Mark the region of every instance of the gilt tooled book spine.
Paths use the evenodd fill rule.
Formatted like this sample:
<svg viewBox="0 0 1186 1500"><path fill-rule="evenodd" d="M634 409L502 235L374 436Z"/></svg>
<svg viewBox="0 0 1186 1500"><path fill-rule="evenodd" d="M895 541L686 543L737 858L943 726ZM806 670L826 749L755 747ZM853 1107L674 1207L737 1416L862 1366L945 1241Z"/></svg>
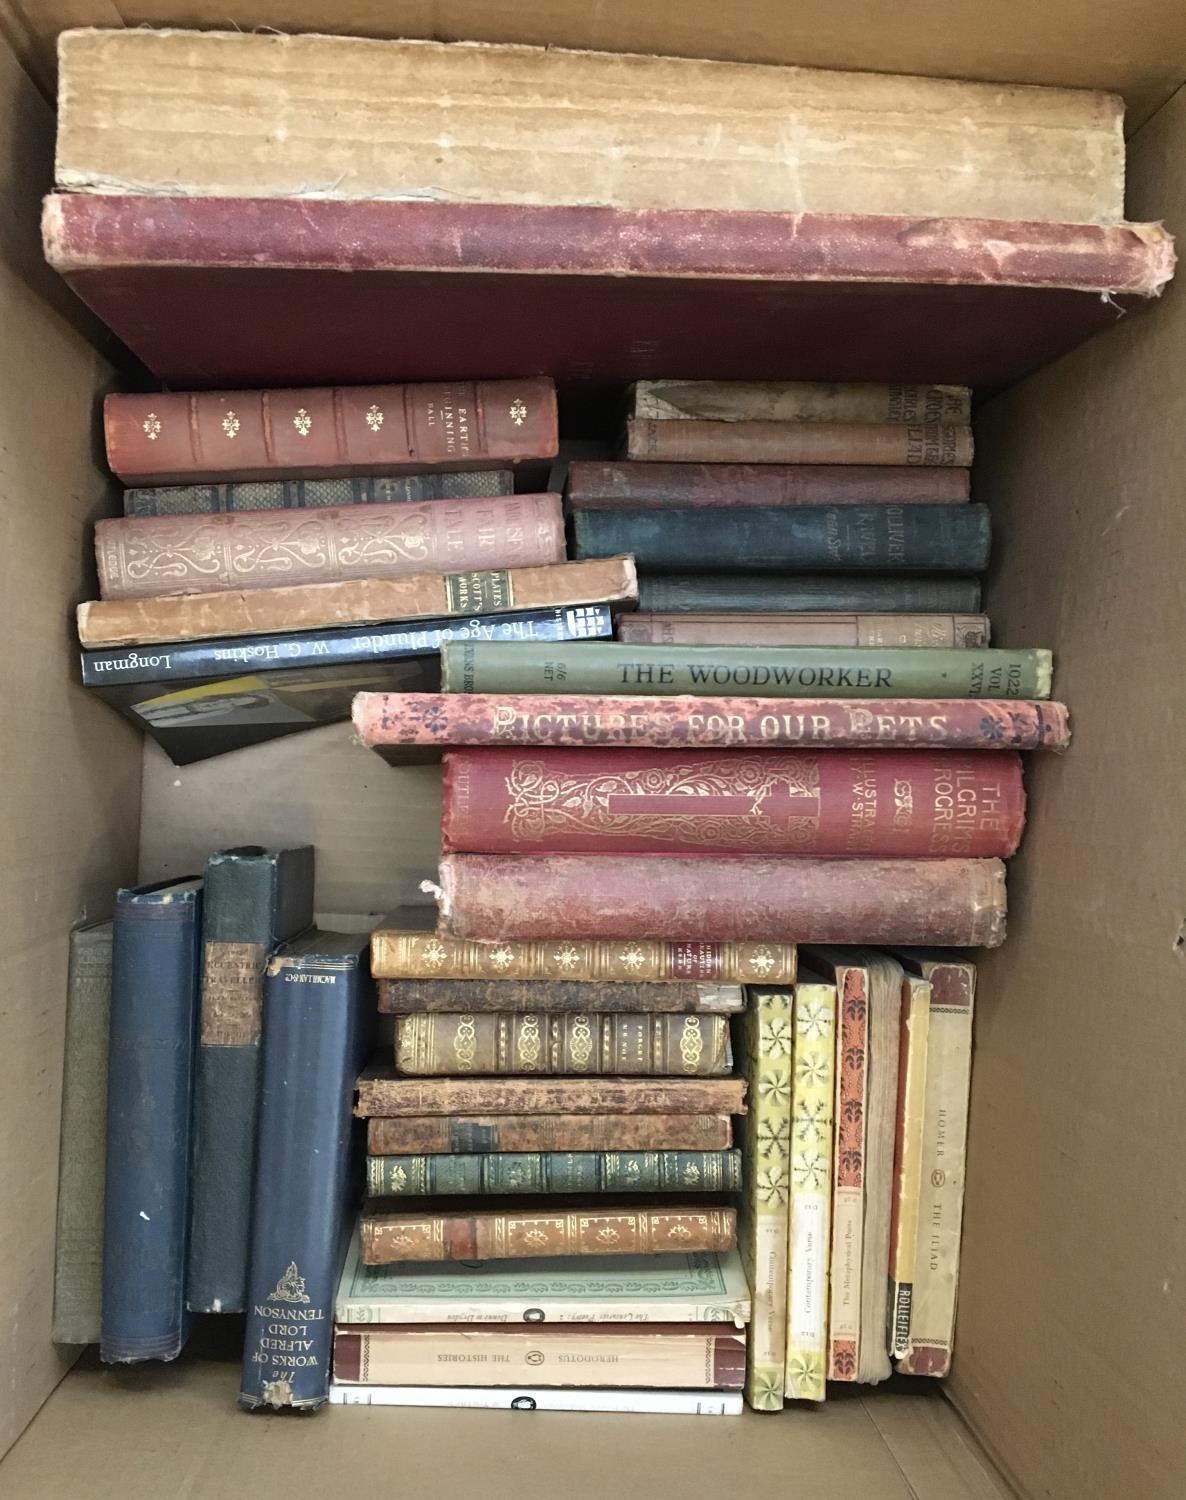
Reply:
<svg viewBox="0 0 1186 1500"><path fill-rule="evenodd" d="M437 467L459 470L475 466L496 467L555 456L558 440L555 390L550 379L271 390L108 395L103 408L107 455L112 470L127 483L180 483L200 479L268 479L278 472L307 477L405 473Z"/></svg>
<svg viewBox="0 0 1186 1500"><path fill-rule="evenodd" d="M638 461L752 463L950 467L969 467L973 457L972 428L959 424L913 423L766 422L762 421L653 420L628 418L625 457Z"/></svg>
<svg viewBox="0 0 1186 1500"><path fill-rule="evenodd" d="M847 423L968 423L971 415L971 390L965 386L902 383L684 380L640 380L630 388L631 416L652 420L678 420Z"/></svg>
<svg viewBox="0 0 1186 1500"><path fill-rule="evenodd" d="M570 465L567 494L570 508L607 510L704 506L718 507L863 504L952 504L967 501L971 493L967 469L844 465L679 464L630 462L610 463L579 461Z"/></svg>
<svg viewBox="0 0 1186 1500"><path fill-rule="evenodd" d="M686 571L666 573L645 573L639 580L638 607L644 611L683 613L717 611L730 613L828 611L911 613L928 612L977 612L981 606L981 585L975 577L874 577L866 575L768 576L755 573Z"/></svg>
<svg viewBox="0 0 1186 1500"><path fill-rule="evenodd" d="M378 984L378 1009L381 1014L405 1015L420 1012L500 1011L509 1012L560 1011L586 1012L592 997L608 1013L730 1014L744 1009L744 995L740 985L671 980L651 983L600 983L593 997L587 982L559 980L455 979L418 979L397 980L381 979Z"/></svg>
<svg viewBox="0 0 1186 1500"><path fill-rule="evenodd" d="M442 788L442 848L449 852L542 854L616 852L642 854L774 854L801 857L1006 857L1016 851L1025 822L1021 759L1015 754L959 754L931 750L687 752L667 750L484 747L446 752Z"/></svg>
<svg viewBox="0 0 1186 1500"><path fill-rule="evenodd" d="M590 939L610 930L629 939L662 930L674 940L753 942L774 931L802 941L931 944L941 946L998 946L1005 938L1006 897L1004 865L996 859L796 860L735 855L695 861L682 856L598 854L582 855L446 855L441 860L439 894L442 930L451 937L493 941Z"/></svg>
<svg viewBox="0 0 1186 1500"><path fill-rule="evenodd" d="M480 1013L405 1015L396 1022L395 1059L398 1072L412 1076L462 1076L468 1074L532 1075L649 1075L714 1076L731 1071L728 1019L720 1016L569 1013Z"/></svg>
<svg viewBox="0 0 1186 1500"><path fill-rule="evenodd" d="M367 1156L367 1191L370 1197L418 1196L444 1194L567 1193L733 1191L742 1186L741 1155L739 1151L604 1151L592 1152L548 1152Z"/></svg>
<svg viewBox="0 0 1186 1500"><path fill-rule="evenodd" d="M314 851L310 846L281 850L244 846L215 852L206 860L199 1042L195 1091L191 1232L186 1286L187 1306L194 1312L232 1313L244 1309L257 1122L264 972L270 950L313 924Z"/></svg>
<svg viewBox="0 0 1186 1500"><path fill-rule="evenodd" d="M342 583L316 583L289 587L239 590L164 598L88 601L77 606L79 640L84 647L150 644L272 634L373 624L391 625L449 617L476 617L530 610L562 608L572 616L571 633L578 634L583 605L618 603L628 607L638 596L633 559L615 558L583 563L560 563L538 567L421 574L397 579L364 578Z"/></svg>
<svg viewBox="0 0 1186 1500"><path fill-rule="evenodd" d="M604 1114L472 1116L374 1117L367 1121L367 1148L372 1157L517 1152L683 1151L715 1152L728 1150L733 1140L731 1116L719 1114Z"/></svg>
<svg viewBox="0 0 1186 1500"><path fill-rule="evenodd" d="M616 1078L564 1079L502 1078L463 1079L457 1078L413 1079L377 1071L364 1074L358 1081L358 1115L369 1116L576 1114L697 1114L744 1113L746 1090L745 1078Z"/></svg>
<svg viewBox="0 0 1186 1500"><path fill-rule="evenodd" d="M313 510L111 519L96 523L95 544L103 600L142 598L349 581L471 569L508 569L560 563L566 556L560 497L549 493L487 499L462 499L411 504L347 506Z"/></svg>
<svg viewBox="0 0 1186 1500"><path fill-rule="evenodd" d="M892 1358L909 1355L915 1255L918 1238L929 1021L931 987L928 980L907 973L903 980L897 1100L897 1116L893 1160L893 1190L890 1220L890 1274L887 1316L887 1344Z"/></svg>
<svg viewBox="0 0 1186 1500"><path fill-rule="evenodd" d="M721 526L719 512L711 509L674 507L664 510L578 510L573 513L573 555L579 559L630 553L643 571L663 573L707 569L738 570L773 574L818 573L976 573L988 566L991 539L990 510L982 504L933 505L808 506L789 508L741 508L730 513L728 527Z"/></svg>
<svg viewBox="0 0 1186 1500"><path fill-rule="evenodd" d="M651 1204L534 1206L483 1211L451 1210L447 1198L428 1212L363 1213L360 1224L363 1263L373 1266L405 1261L494 1260L548 1256L653 1254L665 1252L726 1251L736 1244L736 1212L730 1208L678 1200L672 1204Z"/></svg>
<svg viewBox="0 0 1186 1500"><path fill-rule="evenodd" d="M670 614L631 614L618 622L617 639L629 643L673 645L760 645L963 648L989 646L990 624L984 615L819 613L800 612L739 615L735 613Z"/></svg>
<svg viewBox="0 0 1186 1500"><path fill-rule="evenodd" d="M791 982L795 975L796 951L793 943L757 941L720 944L691 936L685 941L668 942L649 938L618 940L609 935L575 942L566 937L553 941L550 934L530 941L465 942L432 931L379 928L372 934L372 973L379 978L395 979L504 980L562 981L582 984L606 982Z"/></svg>
<svg viewBox="0 0 1186 1500"><path fill-rule="evenodd" d="M127 517L312 508L358 504L413 502L436 499L508 495L514 492L514 473L508 469L456 473L442 472L404 476L366 476L325 479L292 479L131 488L124 491L124 513Z"/></svg>

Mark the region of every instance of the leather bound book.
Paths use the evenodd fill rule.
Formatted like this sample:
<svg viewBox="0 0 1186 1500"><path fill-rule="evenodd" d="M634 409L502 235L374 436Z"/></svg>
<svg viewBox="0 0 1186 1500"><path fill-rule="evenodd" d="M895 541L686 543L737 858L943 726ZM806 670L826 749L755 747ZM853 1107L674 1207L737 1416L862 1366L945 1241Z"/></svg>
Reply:
<svg viewBox="0 0 1186 1500"><path fill-rule="evenodd" d="M650 420L754 421L777 422L932 424L967 424L971 417L971 392L968 386L892 383L776 381L650 380L638 380L629 391L630 416Z"/></svg>
<svg viewBox="0 0 1186 1500"><path fill-rule="evenodd" d="M729 512L726 526L715 509L675 507L663 510L578 510L573 513L573 554L577 559L631 553L640 569L650 572L735 571L778 574L877 573L979 573L988 566L991 537L990 511L982 504L936 505L894 505L743 508Z"/></svg>
<svg viewBox="0 0 1186 1500"><path fill-rule="evenodd" d="M191 877L117 892L113 930L111 1019L109 1049L100 1357L107 1363L176 1358L188 1338L190 1319L184 1301L190 1197L191 1119L198 1011L202 882Z"/></svg>
<svg viewBox="0 0 1186 1500"><path fill-rule="evenodd" d="M97 522L95 544L103 599L130 599L404 576L469 569L508 569L560 563L566 558L561 502L558 495L538 494L493 498L216 515L110 519Z"/></svg>
<svg viewBox="0 0 1186 1500"><path fill-rule="evenodd" d="M760 612L837 611L911 613L926 612L975 612L981 608L980 581L971 577L935 577L925 578L873 577L866 575L769 576L753 573L715 573L703 571L647 573L639 579L638 604L643 611L687 613L714 611L745 614Z"/></svg>
<svg viewBox="0 0 1186 1500"><path fill-rule="evenodd" d="M625 615L618 623L617 638L625 643L708 645L763 645L944 648L986 647L991 643L989 618L979 614L904 614L816 613L738 613L665 614L649 613Z"/></svg>
<svg viewBox="0 0 1186 1500"><path fill-rule="evenodd" d="M745 1112L746 1080L739 1077L693 1078L593 1078L577 1079L493 1078L471 1079L458 1078L412 1079L376 1069L358 1078L356 1113L361 1116L556 1115L603 1113L607 1115L738 1114Z"/></svg>
<svg viewBox="0 0 1186 1500"><path fill-rule="evenodd" d="M410 1196L527 1193L576 1193L734 1191L743 1186L740 1151L636 1151L606 1150L593 1152L457 1153L422 1155L367 1156L367 1194L373 1198Z"/></svg>
<svg viewBox="0 0 1186 1500"><path fill-rule="evenodd" d="M77 606L78 635L84 648L192 641L376 624L395 625L440 618L474 617L553 608L572 610L572 633L577 631L584 606L613 602L629 608L637 598L638 587L632 558L616 558L536 567L411 575L407 577L238 590L164 598L88 601Z"/></svg>
<svg viewBox="0 0 1186 1500"><path fill-rule="evenodd" d="M447 498L504 496L514 492L514 473L508 469L463 472L437 472L418 475L392 476L373 475L324 479L289 479L130 488L124 491L124 515L147 516L330 507L354 504L403 503Z"/></svg>
<svg viewBox="0 0 1186 1500"><path fill-rule="evenodd" d="M970 498L970 482L968 469L865 465L687 464L648 462L609 463L578 461L570 466L566 495L571 509L665 509L679 507L773 507L799 505L962 503Z"/></svg>
<svg viewBox="0 0 1186 1500"><path fill-rule="evenodd" d="M552 382L542 377L523 380L218 392L108 394L103 405L107 459L113 471L128 484L172 484L204 479L265 480L279 473L309 478L414 473L434 469L501 468L554 457L558 447L556 396Z"/></svg>
<svg viewBox="0 0 1186 1500"><path fill-rule="evenodd" d="M245 1306L253 1164L255 1156L264 973L270 950L313 925L314 850L309 846L280 850L244 846L218 851L207 859L204 874L203 964L194 1120L193 1197L187 1283L187 1306L194 1312L240 1312Z"/></svg>
<svg viewBox="0 0 1186 1500"><path fill-rule="evenodd" d="M1025 796L1019 755L960 754L927 749L850 751L754 750L513 749L492 746L446 751L442 789L442 848L447 852L528 854L599 853L730 855L775 854L796 857L1007 857L1017 850L1024 824Z"/></svg>
<svg viewBox="0 0 1186 1500"><path fill-rule="evenodd" d="M722 1016L568 1013L492 1013L418 1014L401 1017L396 1021L395 1060L397 1071L407 1076L521 1075L712 1076L730 1073L732 1065L728 1020Z"/></svg>
<svg viewBox="0 0 1186 1500"><path fill-rule="evenodd" d="M354 1081L371 1044L373 997L367 972L368 935L312 931L284 946L269 960L264 991L264 1038L245 1341L239 1399L244 1407L315 1409L328 1399L334 1297L352 1223L357 1187L354 1169L360 1141L350 1113Z"/></svg>
<svg viewBox="0 0 1186 1500"><path fill-rule="evenodd" d="M70 934L58 1179L52 1338L58 1344L83 1345L99 1343L103 1245L105 1154L112 963L112 923L108 921L74 929Z"/></svg>
<svg viewBox="0 0 1186 1500"><path fill-rule="evenodd" d="M600 854L538 856L457 854L442 857L438 890L443 934L485 942L589 940L612 931L624 940L662 931L677 940L735 942L758 941L773 931L806 942L920 943L943 946L998 946L1005 940L1005 866L996 859L873 859L794 860L736 855L694 861L682 856Z"/></svg>
<svg viewBox="0 0 1186 1500"><path fill-rule="evenodd" d="M395 1156L521 1152L680 1151L724 1151L733 1144L732 1120L730 1114L660 1114L632 1115L599 1113L562 1115L472 1115L371 1118L367 1124L367 1151L374 1157L384 1159Z"/></svg>
<svg viewBox="0 0 1186 1500"><path fill-rule="evenodd" d="M654 1254L664 1252L727 1251L736 1245L736 1211L715 1202L678 1197L674 1202L629 1201L620 1205L544 1199L487 1210L452 1206L453 1200L440 1198L428 1210L387 1213L364 1211L360 1223L363 1262L373 1266L405 1261L496 1260L558 1256Z"/></svg>
<svg viewBox="0 0 1186 1500"><path fill-rule="evenodd" d="M744 997L741 985L671 980L649 983L599 983L592 992L587 981L483 979L421 979L381 979L378 984L378 1009L381 1014L403 1015L421 1012L483 1012L586 1011L592 999L607 1013L729 1014L744 1009Z"/></svg>
<svg viewBox="0 0 1186 1500"><path fill-rule="evenodd" d="M705 750L715 748L768 750L812 746L829 749L914 749L927 746L958 750L1066 749L1071 739L1066 706L1048 701L920 698L844 699L669 696L464 693L361 693L354 696L352 714L358 739L395 764L411 752L403 747L508 746L637 748Z"/></svg>
<svg viewBox="0 0 1186 1500"><path fill-rule="evenodd" d="M660 421L630 418L626 424L625 457L630 460L687 463L771 463L789 465L828 465L969 467L973 458L973 430L967 425L768 421Z"/></svg>

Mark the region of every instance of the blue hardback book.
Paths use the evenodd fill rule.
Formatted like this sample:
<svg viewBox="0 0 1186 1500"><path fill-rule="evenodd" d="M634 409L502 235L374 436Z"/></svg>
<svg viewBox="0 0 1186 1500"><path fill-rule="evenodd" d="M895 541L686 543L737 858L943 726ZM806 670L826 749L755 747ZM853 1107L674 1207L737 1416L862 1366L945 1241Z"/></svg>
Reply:
<svg viewBox="0 0 1186 1500"><path fill-rule="evenodd" d="M249 845L217 851L207 859L204 871L203 951L194 1130L193 1200L187 1283L187 1305L191 1311L218 1313L241 1312L245 1306L248 1250L259 1087L264 973L271 951L313 925L314 850L308 845L279 851Z"/></svg>
<svg viewBox="0 0 1186 1500"><path fill-rule="evenodd" d="M327 1402L331 1369L334 1298L361 1188L361 1123L353 1117L355 1083L370 1050L375 1001L369 974L369 935L314 931L282 947L269 962L265 980L263 1061L241 1400L246 1408L277 1407L313 1409Z"/></svg>
<svg viewBox="0 0 1186 1500"><path fill-rule="evenodd" d="M202 883L196 876L119 891L114 912L100 1353L105 1362L175 1359L190 1330L185 1291L190 1172L191 1119L198 1010Z"/></svg>

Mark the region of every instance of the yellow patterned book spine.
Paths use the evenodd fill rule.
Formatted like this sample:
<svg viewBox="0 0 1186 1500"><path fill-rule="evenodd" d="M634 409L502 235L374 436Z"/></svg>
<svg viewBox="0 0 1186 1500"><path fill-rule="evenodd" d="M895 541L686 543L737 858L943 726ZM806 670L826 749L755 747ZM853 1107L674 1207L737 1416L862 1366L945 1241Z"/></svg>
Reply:
<svg viewBox="0 0 1186 1500"><path fill-rule="evenodd" d="M835 985L815 980L798 982L794 988L789 1230L785 1398L824 1401L826 1390L837 996Z"/></svg>
<svg viewBox="0 0 1186 1500"><path fill-rule="evenodd" d="M745 1392L749 1404L759 1412L783 1409L786 1353L786 1311L791 1119L792 995L789 987L749 988L749 1008L739 1023L744 1042L746 1075L749 1081L749 1112L744 1123L743 1158L743 1189L740 1200L739 1239L752 1295L752 1317L749 1331Z"/></svg>

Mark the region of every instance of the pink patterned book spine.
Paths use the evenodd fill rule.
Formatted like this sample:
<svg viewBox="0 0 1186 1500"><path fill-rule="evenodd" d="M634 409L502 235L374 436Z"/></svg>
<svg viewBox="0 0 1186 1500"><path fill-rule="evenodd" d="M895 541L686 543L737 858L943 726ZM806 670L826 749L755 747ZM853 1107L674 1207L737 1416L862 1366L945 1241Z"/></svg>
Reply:
<svg viewBox="0 0 1186 1500"><path fill-rule="evenodd" d="M859 1367L864 1196L865 1110L868 1021L868 1003L865 971L857 967L836 972L840 983L836 1078L833 1214L828 1347L828 1379L854 1382Z"/></svg>

